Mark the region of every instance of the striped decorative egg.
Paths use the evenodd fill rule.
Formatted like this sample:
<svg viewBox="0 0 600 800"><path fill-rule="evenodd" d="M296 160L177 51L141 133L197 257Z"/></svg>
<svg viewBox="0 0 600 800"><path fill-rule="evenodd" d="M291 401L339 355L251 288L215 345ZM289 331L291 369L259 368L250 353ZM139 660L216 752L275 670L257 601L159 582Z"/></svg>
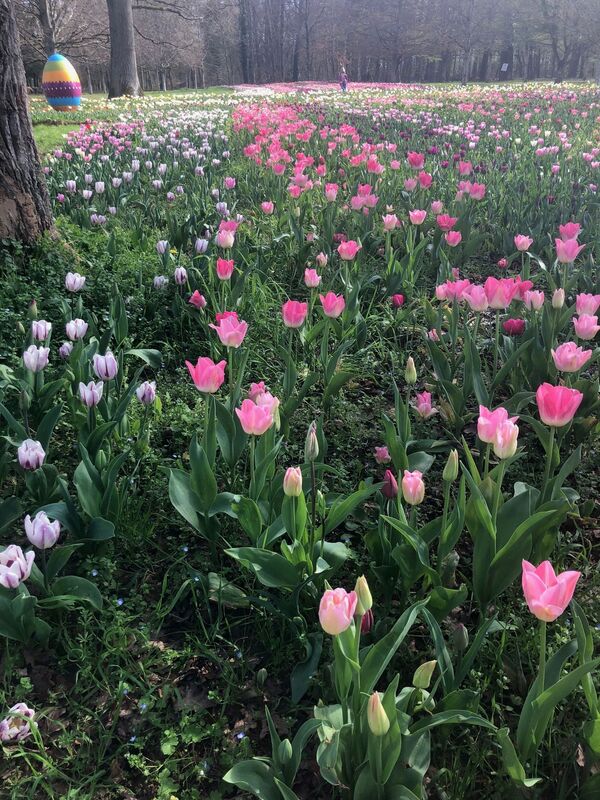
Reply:
<svg viewBox="0 0 600 800"><path fill-rule="evenodd" d="M56 111L68 111L80 106L81 90L81 84L77 73L70 61L59 53L54 53L47 61L42 74L42 89L48 103Z"/></svg>

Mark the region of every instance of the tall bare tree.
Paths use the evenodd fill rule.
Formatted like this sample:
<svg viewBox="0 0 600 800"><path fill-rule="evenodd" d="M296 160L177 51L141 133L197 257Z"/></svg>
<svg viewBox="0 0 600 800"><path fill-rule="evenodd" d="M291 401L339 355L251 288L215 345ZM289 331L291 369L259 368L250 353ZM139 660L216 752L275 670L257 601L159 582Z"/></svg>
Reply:
<svg viewBox="0 0 600 800"><path fill-rule="evenodd" d="M52 219L48 194L41 172L28 109L26 82L12 0L0 0L0 238L15 238L29 243L52 225Z"/></svg>

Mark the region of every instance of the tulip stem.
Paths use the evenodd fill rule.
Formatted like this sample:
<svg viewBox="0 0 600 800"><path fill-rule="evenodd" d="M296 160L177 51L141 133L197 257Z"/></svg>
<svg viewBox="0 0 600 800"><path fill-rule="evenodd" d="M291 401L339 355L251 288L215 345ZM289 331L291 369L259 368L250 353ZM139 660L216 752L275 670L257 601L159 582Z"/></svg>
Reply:
<svg viewBox="0 0 600 800"><path fill-rule="evenodd" d="M545 501L549 482L553 472L553 460L554 444L556 429L555 427L550 427L550 436L546 456L546 461L544 479L542 491L541 500L543 502Z"/></svg>
<svg viewBox="0 0 600 800"><path fill-rule="evenodd" d="M444 483L444 502L442 520L442 524L440 530L437 563L438 573L441 567L441 563L446 554L445 552L446 544L446 530L450 497L451 482L446 480Z"/></svg>
<svg viewBox="0 0 600 800"><path fill-rule="evenodd" d="M250 497L254 500L254 496L255 468L254 460L255 452L255 439L254 435L251 435L249 445L249 457L250 479Z"/></svg>
<svg viewBox="0 0 600 800"><path fill-rule="evenodd" d="M229 382L230 404L230 410L233 417L234 401L234 368L233 364L234 358L234 348L230 347L228 349L228 362Z"/></svg>
<svg viewBox="0 0 600 800"><path fill-rule="evenodd" d="M540 689L538 696L544 691L545 685L545 674L546 652L546 622L542 620L540 622L540 646L539 669L539 673L538 677Z"/></svg>
<svg viewBox="0 0 600 800"><path fill-rule="evenodd" d="M494 527L496 527L497 516L501 494L504 475L506 463L505 460L501 460L498 469L498 474L496 482L496 488L494 496L493 507L493 519Z"/></svg>
<svg viewBox="0 0 600 800"><path fill-rule="evenodd" d="M496 375L497 371L499 350L500 330L500 313L499 309L496 309L495 320L495 343L494 356L492 378L492 382Z"/></svg>

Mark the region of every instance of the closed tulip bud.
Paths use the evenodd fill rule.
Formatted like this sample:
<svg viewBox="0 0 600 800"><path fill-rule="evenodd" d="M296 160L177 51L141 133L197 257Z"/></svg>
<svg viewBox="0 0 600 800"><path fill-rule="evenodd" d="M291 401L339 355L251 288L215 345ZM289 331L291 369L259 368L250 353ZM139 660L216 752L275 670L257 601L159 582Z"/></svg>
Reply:
<svg viewBox="0 0 600 800"><path fill-rule="evenodd" d="M363 615L372 608L373 602L368 583L364 575L362 575L357 580L355 586L355 591L358 597L357 608L356 610L358 615Z"/></svg>
<svg viewBox="0 0 600 800"><path fill-rule="evenodd" d="M459 554L455 551L450 551L443 559L439 568L440 579L443 586L449 588L456 587L456 572L460 559Z"/></svg>
<svg viewBox="0 0 600 800"><path fill-rule="evenodd" d="M379 692L373 692L368 702L367 711L367 718L369 729L374 736L384 736L388 731L390 727L390 722L381 702L381 697Z"/></svg>
<svg viewBox="0 0 600 800"><path fill-rule="evenodd" d="M256 682L258 687L262 689L264 687L266 680L268 676L268 671L264 668L259 669L256 675Z"/></svg>
<svg viewBox="0 0 600 800"><path fill-rule="evenodd" d="M19 407L22 412L27 412L31 405L31 398L28 392L24 390L22 390L19 397Z"/></svg>
<svg viewBox="0 0 600 800"><path fill-rule="evenodd" d="M555 309L560 309L564 306L565 300L565 292L563 288L559 288L554 291L552 298L552 307Z"/></svg>
<svg viewBox="0 0 600 800"><path fill-rule="evenodd" d="M20 335L24 335L25 333L25 329L22 323L19 321L16 326L17 333Z"/></svg>
<svg viewBox="0 0 600 800"><path fill-rule="evenodd" d="M455 481L458 477L459 463L458 453L456 449L452 449L450 453L443 471L443 475L442 476L444 481L451 482Z"/></svg>
<svg viewBox="0 0 600 800"><path fill-rule="evenodd" d="M437 660L431 660L420 665L416 670L413 677L413 686L418 689L426 689L429 687L433 673L437 664Z"/></svg>
<svg viewBox="0 0 600 800"><path fill-rule="evenodd" d="M362 617L361 622L361 633L366 634L370 632L373 626L374 621L374 617L372 609L368 609Z"/></svg>
<svg viewBox="0 0 600 800"><path fill-rule="evenodd" d="M283 482L283 488L285 496L294 497L299 497L302 492L302 473L300 468L289 467L286 471Z"/></svg>
<svg viewBox="0 0 600 800"><path fill-rule="evenodd" d="M288 738L280 742L278 749L278 755L279 761L283 764L287 764L290 760L292 758L293 752L292 746Z"/></svg>
<svg viewBox="0 0 600 800"><path fill-rule="evenodd" d="M309 425L305 443L305 462L314 462L317 458L319 454L319 447L317 433L317 426L315 420Z"/></svg>
<svg viewBox="0 0 600 800"><path fill-rule="evenodd" d="M316 494L316 508L317 512L321 517L325 517L326 507L326 501L323 492L319 489Z"/></svg>
<svg viewBox="0 0 600 800"><path fill-rule="evenodd" d="M413 358L409 357L406 362L405 377L406 384L413 385L416 383L417 378L417 374L415 364Z"/></svg>
<svg viewBox="0 0 600 800"><path fill-rule="evenodd" d="M34 299L29 303L28 312L28 317L30 320L34 320L37 318L38 312L36 300Z"/></svg>
<svg viewBox="0 0 600 800"><path fill-rule="evenodd" d="M469 644L469 634L467 628L460 622L454 629L452 634L453 644L457 652L465 652Z"/></svg>

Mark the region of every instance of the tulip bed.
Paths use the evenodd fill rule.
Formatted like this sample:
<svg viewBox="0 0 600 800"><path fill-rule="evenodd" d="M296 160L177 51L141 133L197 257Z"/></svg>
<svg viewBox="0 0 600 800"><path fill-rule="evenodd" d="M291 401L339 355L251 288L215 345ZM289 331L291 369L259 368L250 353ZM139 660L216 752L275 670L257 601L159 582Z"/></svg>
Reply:
<svg viewBox="0 0 600 800"><path fill-rule="evenodd" d="M156 98L105 105L44 162L57 231L33 250L3 242L1 412L0 589L2 797L10 798L210 798L414 800L420 798L597 798L600 794L600 707L598 699L599 361L600 255L600 102L593 86L524 85L463 88L357 86L345 94L315 85Z"/></svg>

